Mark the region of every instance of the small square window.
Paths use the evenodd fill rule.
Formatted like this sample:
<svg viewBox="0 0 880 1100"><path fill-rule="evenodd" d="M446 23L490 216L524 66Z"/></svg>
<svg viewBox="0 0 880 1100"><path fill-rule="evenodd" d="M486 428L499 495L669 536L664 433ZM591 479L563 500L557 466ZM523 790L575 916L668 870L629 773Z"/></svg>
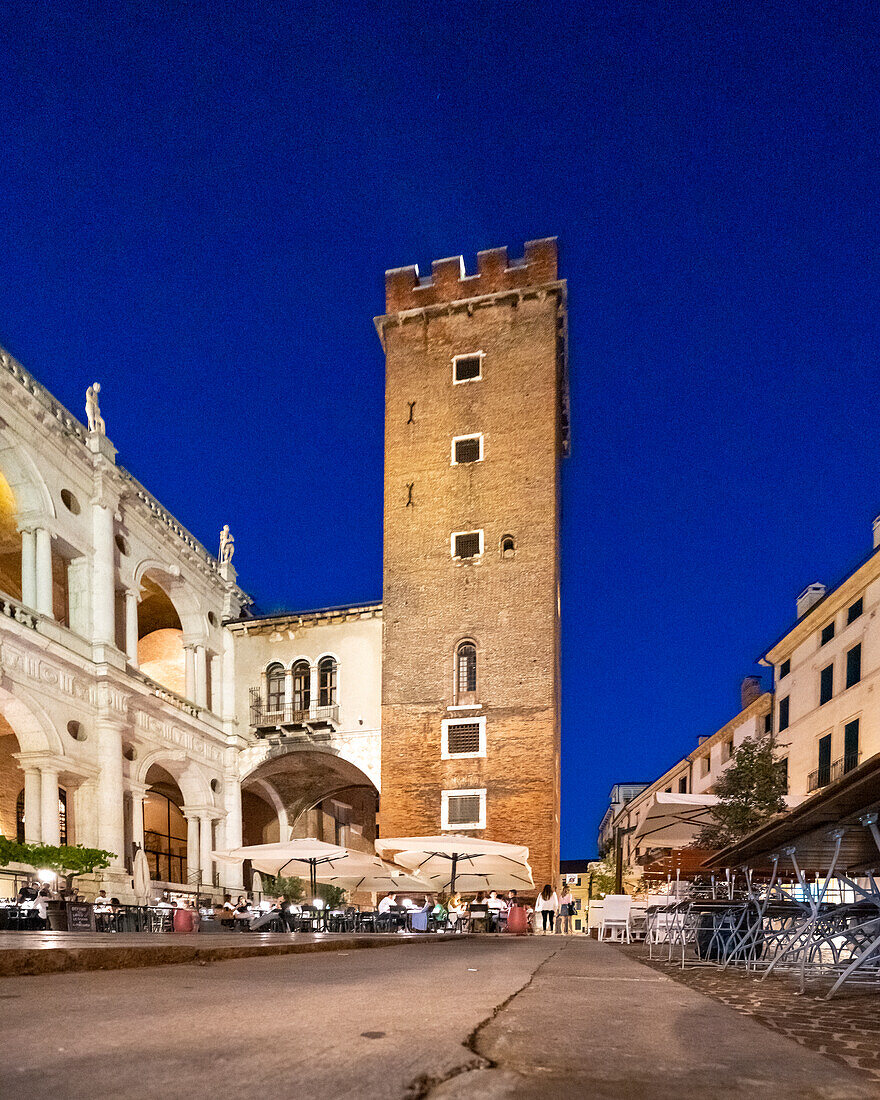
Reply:
<svg viewBox="0 0 880 1100"><path fill-rule="evenodd" d="M788 728L790 721L790 697L787 696L779 701L779 731L781 732Z"/></svg>
<svg viewBox="0 0 880 1100"><path fill-rule="evenodd" d="M833 697L833 663L820 670L820 695L819 702L821 706Z"/></svg>
<svg viewBox="0 0 880 1100"><path fill-rule="evenodd" d="M722 762L727 762L732 758L734 745L732 737L721 743L721 758Z"/></svg>
<svg viewBox="0 0 880 1100"><path fill-rule="evenodd" d="M821 631L820 646L823 646L833 639L835 634L835 624L833 620L825 626Z"/></svg>
<svg viewBox="0 0 880 1100"><path fill-rule="evenodd" d="M764 733L772 733L773 729L773 717L772 710L765 715L764 724Z"/></svg>
<svg viewBox="0 0 880 1100"><path fill-rule="evenodd" d="M441 828L446 829L460 829L464 828L481 829L486 828L486 789L469 789L467 790L449 790L441 792Z"/></svg>
<svg viewBox="0 0 880 1100"><path fill-rule="evenodd" d="M850 624L862 615L863 611L863 598L860 598L849 607L847 613L847 624Z"/></svg>
<svg viewBox="0 0 880 1100"><path fill-rule="evenodd" d="M479 380L482 374L482 353L456 356L453 360L453 382L458 383Z"/></svg>
<svg viewBox="0 0 880 1100"><path fill-rule="evenodd" d="M710 760L709 756L703 756L701 759L701 776L707 776L710 771Z"/></svg>
<svg viewBox="0 0 880 1100"><path fill-rule="evenodd" d="M779 680L785 677L790 674L791 668L791 663L790 659L786 659L779 667Z"/></svg>
<svg viewBox="0 0 880 1100"><path fill-rule="evenodd" d="M453 443L452 464L466 464L482 461L482 434L464 437L455 437Z"/></svg>
<svg viewBox="0 0 880 1100"><path fill-rule="evenodd" d="M486 757L486 718L482 717L475 719L448 719L442 721L441 758L446 759L454 757Z"/></svg>
<svg viewBox="0 0 880 1100"><path fill-rule="evenodd" d="M788 758L786 757L777 762L777 767L783 794L789 794L788 764Z"/></svg>
<svg viewBox="0 0 880 1100"><path fill-rule="evenodd" d="M678 786L679 793L687 793L687 789L688 783L687 776L684 776L679 779Z"/></svg>
<svg viewBox="0 0 880 1100"><path fill-rule="evenodd" d="M452 537L452 555L458 559L466 559L479 556L483 551L483 531L476 531L455 533Z"/></svg>

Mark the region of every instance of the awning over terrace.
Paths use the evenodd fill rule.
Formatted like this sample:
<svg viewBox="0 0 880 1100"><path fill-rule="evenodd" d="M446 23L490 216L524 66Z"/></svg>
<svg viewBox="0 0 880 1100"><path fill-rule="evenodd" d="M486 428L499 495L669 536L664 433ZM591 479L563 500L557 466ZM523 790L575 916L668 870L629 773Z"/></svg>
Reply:
<svg viewBox="0 0 880 1100"><path fill-rule="evenodd" d="M655 792L642 808L634 834L634 840L643 847L654 848L678 848L688 846L696 841L703 827L712 821L712 807L718 803L717 796L676 793Z"/></svg>
<svg viewBox="0 0 880 1100"><path fill-rule="evenodd" d="M837 781L824 788L792 809L775 817L737 843L719 851L704 863L709 869L748 865L757 870L770 869L774 855L793 847L801 869L823 873L827 868L837 843L833 832L838 828L844 829L838 867L854 871L880 868L877 846L869 830L860 820L866 815L880 811L880 754L869 759Z"/></svg>

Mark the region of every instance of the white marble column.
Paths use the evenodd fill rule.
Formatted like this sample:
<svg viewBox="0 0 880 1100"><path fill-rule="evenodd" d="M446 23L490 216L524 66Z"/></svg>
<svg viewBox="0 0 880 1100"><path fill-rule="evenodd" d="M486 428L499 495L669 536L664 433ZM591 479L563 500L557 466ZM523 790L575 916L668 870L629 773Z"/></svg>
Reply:
<svg viewBox="0 0 880 1100"><path fill-rule="evenodd" d="M24 768L24 834L26 843L39 843L41 839L41 773L37 767Z"/></svg>
<svg viewBox="0 0 880 1100"><path fill-rule="evenodd" d="M132 844L144 848L144 799L148 788L143 785L132 785L130 790L131 798L131 808Z"/></svg>
<svg viewBox="0 0 880 1100"><path fill-rule="evenodd" d="M40 805L41 809L41 840L43 844L57 846L60 842L59 796L58 770L43 765L40 769L41 787Z"/></svg>
<svg viewBox="0 0 880 1100"><path fill-rule="evenodd" d="M138 662L138 600L136 592L128 589L125 593L125 630L126 652L130 665L136 669Z"/></svg>
<svg viewBox="0 0 880 1100"><path fill-rule="evenodd" d="M93 614L94 642L116 646L115 608L114 509L95 502L92 506L94 556L93 561Z"/></svg>
<svg viewBox="0 0 880 1100"><path fill-rule="evenodd" d="M22 552L21 578L22 584L22 602L26 606L35 610L37 601L36 586L36 542L34 530L21 530Z"/></svg>
<svg viewBox="0 0 880 1100"><path fill-rule="evenodd" d="M319 678L317 665L310 665L310 701L309 711L310 717L315 718L317 714L317 710L319 702Z"/></svg>
<svg viewBox="0 0 880 1100"><path fill-rule="evenodd" d="M123 795L122 730L121 723L100 717L95 724L95 734L98 766L97 801L98 846L114 854L110 869L120 869L124 867L124 818Z"/></svg>
<svg viewBox="0 0 880 1100"><path fill-rule="evenodd" d="M288 715L291 713L293 706L293 673L292 668L286 668L284 674L284 696L285 710Z"/></svg>
<svg viewBox="0 0 880 1100"><path fill-rule="evenodd" d="M49 531L44 528L38 528L35 533L36 585L36 610L40 613L49 617L53 616L51 538Z"/></svg>
<svg viewBox="0 0 880 1100"><path fill-rule="evenodd" d="M212 654L210 658L210 697L208 703L210 710L215 714L220 715L222 708L222 660L220 656L216 654Z"/></svg>
<svg viewBox="0 0 880 1100"><path fill-rule="evenodd" d="M227 775L224 780L224 802L226 813L223 845L226 850L242 846L242 812L240 783L238 779ZM243 887L242 864L221 863L221 884L229 891L239 890Z"/></svg>
<svg viewBox="0 0 880 1100"><path fill-rule="evenodd" d="M206 653L204 645L195 645L195 695L193 699L197 706L203 707L207 707L207 684Z"/></svg>
<svg viewBox="0 0 880 1100"><path fill-rule="evenodd" d="M195 812L184 810L183 815L187 822L187 872L186 877L188 885L195 885L201 880L200 867L200 841L199 818Z"/></svg>
<svg viewBox="0 0 880 1100"><path fill-rule="evenodd" d="M189 700L195 702L196 692L196 665L195 654L193 645L184 645L185 665L185 697Z"/></svg>
<svg viewBox="0 0 880 1100"><path fill-rule="evenodd" d="M213 816L203 812L200 816L199 836L200 840L200 883L207 885L213 885L213 860L212 856L213 844Z"/></svg>

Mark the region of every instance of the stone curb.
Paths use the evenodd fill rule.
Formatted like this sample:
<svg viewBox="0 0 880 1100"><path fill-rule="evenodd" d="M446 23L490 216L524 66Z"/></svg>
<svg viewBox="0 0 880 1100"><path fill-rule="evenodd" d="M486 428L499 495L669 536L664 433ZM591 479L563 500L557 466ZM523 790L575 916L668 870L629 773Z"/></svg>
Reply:
<svg viewBox="0 0 880 1100"><path fill-rule="evenodd" d="M359 939L341 937L320 941L213 947L182 944L109 947L10 949L0 951L0 977L14 977L84 971L138 968L177 964L207 963L240 958L287 955L393 947L417 943L442 943L465 939L459 935L436 935L423 937Z"/></svg>

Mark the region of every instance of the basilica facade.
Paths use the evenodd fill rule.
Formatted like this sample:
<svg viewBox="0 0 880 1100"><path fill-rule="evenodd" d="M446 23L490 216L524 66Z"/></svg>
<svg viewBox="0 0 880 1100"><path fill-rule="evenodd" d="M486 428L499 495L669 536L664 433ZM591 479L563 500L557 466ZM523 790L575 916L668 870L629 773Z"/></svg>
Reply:
<svg viewBox="0 0 880 1100"><path fill-rule="evenodd" d="M10 355L0 351L0 833L29 842L81 844L113 852L111 866L80 886L130 898L133 854L145 850L154 882L190 891L239 890L248 870L213 859L217 849L306 835L370 850L377 833L463 831L531 846L537 878L552 881L558 868L559 798L558 464L567 447L565 284L557 278L555 240L530 242L522 260L509 261L503 248L480 254L478 273L467 277L460 259L440 261L426 279L411 268L388 272L386 312L376 321L386 356L385 602L264 616L255 613L232 564L234 541L226 527L214 556L119 463L100 410L100 386L89 387L83 425Z"/></svg>

